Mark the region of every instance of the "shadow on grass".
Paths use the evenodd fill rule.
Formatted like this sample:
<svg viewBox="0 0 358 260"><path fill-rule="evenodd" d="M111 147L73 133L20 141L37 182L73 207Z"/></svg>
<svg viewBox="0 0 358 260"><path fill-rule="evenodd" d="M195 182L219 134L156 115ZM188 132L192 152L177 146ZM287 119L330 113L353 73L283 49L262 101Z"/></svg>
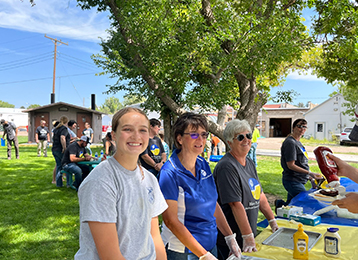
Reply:
<svg viewBox="0 0 358 260"><path fill-rule="evenodd" d="M76 191L65 188L58 188L51 183L53 170L55 163L52 155L46 158L36 156L36 147L20 147L20 160L0 160L0 246L0 259L73 259L73 256L78 249L79 221L79 209L77 195ZM6 153L6 148L0 147L0 154Z"/></svg>

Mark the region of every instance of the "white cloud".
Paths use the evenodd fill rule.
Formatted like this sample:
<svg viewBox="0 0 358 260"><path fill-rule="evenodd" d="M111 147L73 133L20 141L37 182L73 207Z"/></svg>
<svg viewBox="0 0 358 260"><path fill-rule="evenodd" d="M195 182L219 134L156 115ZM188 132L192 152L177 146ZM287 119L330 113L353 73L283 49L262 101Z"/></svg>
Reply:
<svg viewBox="0 0 358 260"><path fill-rule="evenodd" d="M38 33L48 34L52 36L95 42L99 42L99 37L106 38L107 34L105 30L109 27L109 23L108 13L97 13L96 10L83 10L76 6L77 2L73 0L66 1L52 0L36 0L36 5L32 7L28 0L21 1L19 0L0 0L0 27Z"/></svg>
<svg viewBox="0 0 358 260"><path fill-rule="evenodd" d="M312 81L326 81L322 78L319 78L315 75L313 75L311 69L304 74L302 73L300 74L296 71L289 74L287 78L292 79L290 80L295 80Z"/></svg>

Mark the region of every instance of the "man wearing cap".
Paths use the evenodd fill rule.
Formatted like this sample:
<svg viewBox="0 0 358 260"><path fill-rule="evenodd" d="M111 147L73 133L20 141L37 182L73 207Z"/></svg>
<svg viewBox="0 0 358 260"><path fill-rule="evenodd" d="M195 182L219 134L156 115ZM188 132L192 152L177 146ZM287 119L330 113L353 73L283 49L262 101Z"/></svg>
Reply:
<svg viewBox="0 0 358 260"><path fill-rule="evenodd" d="M62 160L62 169L65 171L75 175L75 181L72 186L69 179L73 177L68 175L67 182L67 187L70 187L78 189L83 179L89 174L90 170L88 165L80 165L76 162L86 161L90 161L92 157L87 152L85 148L89 142L89 137L83 136L77 141L75 141L68 146L64 153Z"/></svg>
<svg viewBox="0 0 358 260"><path fill-rule="evenodd" d="M253 160L257 168L256 150L257 148L257 140L260 136L259 129L258 131L259 124L256 124L256 128L255 126L252 136L252 140L251 147L247 155L247 156Z"/></svg>
<svg viewBox="0 0 358 260"><path fill-rule="evenodd" d="M11 159L11 155L12 143L14 144L16 156L16 159L19 159L19 148L17 136L18 134L18 130L16 126L13 122L9 122L3 119L1 119L0 122L3 127L4 131L2 139L3 137L3 140L6 134L7 138L7 153L9 161Z"/></svg>

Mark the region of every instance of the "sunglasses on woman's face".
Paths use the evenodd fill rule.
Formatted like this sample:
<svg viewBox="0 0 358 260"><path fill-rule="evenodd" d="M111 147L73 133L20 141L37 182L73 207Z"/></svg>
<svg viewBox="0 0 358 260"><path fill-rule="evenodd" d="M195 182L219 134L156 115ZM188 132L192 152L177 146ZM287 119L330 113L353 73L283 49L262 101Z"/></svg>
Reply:
<svg viewBox="0 0 358 260"><path fill-rule="evenodd" d="M297 127L301 129L307 129L307 126L301 125L298 124Z"/></svg>
<svg viewBox="0 0 358 260"><path fill-rule="evenodd" d="M244 140L245 136L246 136L247 139L251 140L252 138L252 133L247 133L246 135L240 134L235 138L240 142Z"/></svg>
<svg viewBox="0 0 358 260"><path fill-rule="evenodd" d="M204 132L200 134L198 133L182 133L185 134L191 135L189 136L193 139L197 139L200 135L203 139L207 139L207 138L209 134L209 132Z"/></svg>

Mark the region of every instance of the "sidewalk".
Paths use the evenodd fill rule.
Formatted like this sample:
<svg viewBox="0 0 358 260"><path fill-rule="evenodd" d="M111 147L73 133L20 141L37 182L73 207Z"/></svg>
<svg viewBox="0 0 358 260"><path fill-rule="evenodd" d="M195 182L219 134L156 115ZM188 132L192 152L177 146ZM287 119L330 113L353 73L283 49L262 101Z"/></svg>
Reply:
<svg viewBox="0 0 358 260"><path fill-rule="evenodd" d="M280 150L259 149L257 149L256 153L257 155L268 156L281 157L281 153ZM335 153L336 156L343 160L347 162L356 163L358 163L358 155L346 154L341 154ZM308 152L309 159L314 160L315 160L315 156L313 152Z"/></svg>

